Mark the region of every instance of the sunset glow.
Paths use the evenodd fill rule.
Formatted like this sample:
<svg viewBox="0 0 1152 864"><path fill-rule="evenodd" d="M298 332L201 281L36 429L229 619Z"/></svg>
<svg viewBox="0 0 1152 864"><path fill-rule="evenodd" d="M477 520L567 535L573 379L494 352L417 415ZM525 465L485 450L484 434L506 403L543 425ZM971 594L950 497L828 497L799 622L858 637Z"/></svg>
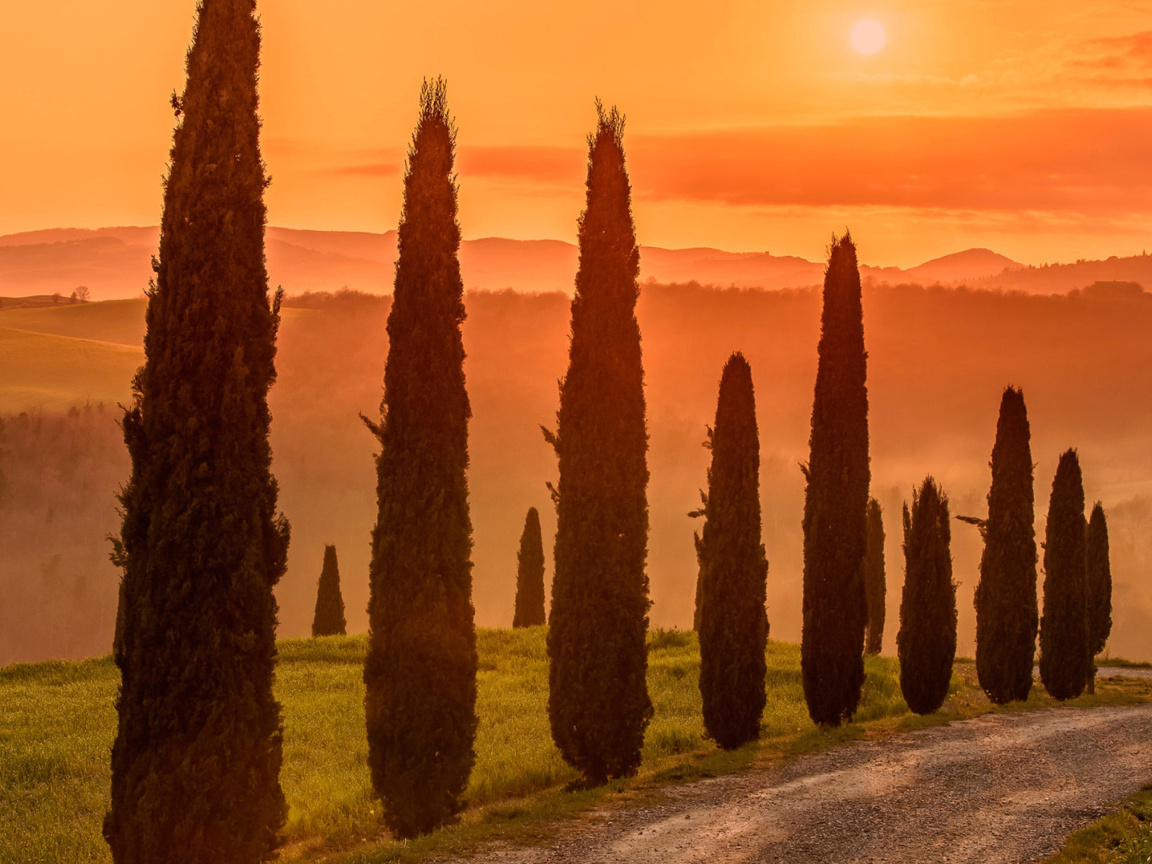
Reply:
<svg viewBox="0 0 1152 864"><path fill-rule="evenodd" d="M867 55L875 54L884 47L887 37L884 27L879 23L870 19L865 19L854 25L850 33L850 41L857 52Z"/></svg>
<svg viewBox="0 0 1152 864"><path fill-rule="evenodd" d="M264 48L261 84L264 153L273 181L268 193L269 223L286 227L386 231L399 216L400 172L420 82L426 76L445 74L458 122L463 236L571 239L581 204L584 138L597 96L625 111L638 234L644 244L668 247L710 246L821 258L829 231L851 226L868 263L906 266L969 247L988 247L1027 263L1140 253L1152 224L1152 172L1139 145L1152 131L1152 37L1139 5L1014 2L990 7L982 0L943 4L903 0L872 17L842 0L785 5L720 0L703 16L685 4L627 3L446 3L438 26L429 29L422 3L262 3ZM183 58L191 31L196 0L124 0L113 17L95 5L68 2L0 7L0 77L14 85L1 89L0 234L49 227L157 224L172 125L170 94L183 88ZM868 20L880 27L863 48L846 38ZM884 27L889 31L883 50L862 57Z"/></svg>

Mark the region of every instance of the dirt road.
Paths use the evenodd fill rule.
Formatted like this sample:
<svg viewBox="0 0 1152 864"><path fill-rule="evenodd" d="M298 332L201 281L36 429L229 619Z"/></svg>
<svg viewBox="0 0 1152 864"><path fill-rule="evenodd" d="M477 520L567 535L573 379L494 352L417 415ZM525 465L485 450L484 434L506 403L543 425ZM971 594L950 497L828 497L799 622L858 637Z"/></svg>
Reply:
<svg viewBox="0 0 1152 864"><path fill-rule="evenodd" d="M878 742L862 742L787 761L779 767L673 787L662 806L608 813L606 824L583 827L546 849L506 850L480 857L480 862L572 864L743 864L747 862L878 862L916 864L939 862L1022 862L1038 861L1058 850L1068 834L1105 813L1110 803L1152 781L1152 704L1119 708L1049 710L988 716L929 729Z"/></svg>

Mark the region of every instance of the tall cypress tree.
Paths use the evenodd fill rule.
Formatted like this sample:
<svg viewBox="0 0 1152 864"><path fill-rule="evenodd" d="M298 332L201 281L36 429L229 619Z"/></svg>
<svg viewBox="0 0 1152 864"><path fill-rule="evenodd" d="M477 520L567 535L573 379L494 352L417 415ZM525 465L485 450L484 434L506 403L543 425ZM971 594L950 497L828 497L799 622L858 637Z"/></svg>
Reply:
<svg viewBox="0 0 1152 864"><path fill-rule="evenodd" d="M706 520L700 539L700 685L705 729L723 747L730 750L758 738L765 697L767 622L765 611L767 563L761 539L761 510L759 496L759 444L751 368L741 353L736 353L727 361L722 374L715 423L710 436L712 459L708 474L708 490L703 514Z"/></svg>
<svg viewBox="0 0 1152 864"><path fill-rule="evenodd" d="M804 470L807 481L803 527L804 537L803 620L801 658L804 692L811 718L818 724L837 725L851 718L859 702L864 678L863 649L867 610L864 580L869 482L868 409L861 287L855 245L847 234L838 241L834 237L824 283L822 321L810 443L810 459Z"/></svg>
<svg viewBox="0 0 1152 864"><path fill-rule="evenodd" d="M134 379L134 400L122 422L133 471L120 497L124 518L114 557L124 568L114 656L122 678L112 762L111 806L103 830L116 864L262 861L273 851L287 812L278 777L281 761L281 713L272 691L277 607L272 590L285 568L289 526L276 510L277 486L271 472L267 394L273 382L279 296L270 304L264 257L264 170L259 148L257 77L260 41L254 0L201 0L183 96L173 100L178 117L164 199L159 252L146 314L145 363Z"/></svg>
<svg viewBox="0 0 1152 864"><path fill-rule="evenodd" d="M538 510L533 507L528 510L517 556L518 565L517 584L513 625L514 628L542 625L546 624L544 580L544 555Z"/></svg>
<svg viewBox="0 0 1152 864"><path fill-rule="evenodd" d="M906 503L903 512L905 577L900 610L900 628L897 639L902 693L911 711L927 715L939 709L948 693L956 647L957 611L950 550L950 522L948 500L930 476L914 494L911 512Z"/></svg>
<svg viewBox="0 0 1152 864"><path fill-rule="evenodd" d="M885 539L882 512L879 502L871 498L868 505L867 518L867 533L865 567L865 585L867 605L867 620L865 646L865 653L873 655L881 654L886 608L886 592L884 547Z"/></svg>
<svg viewBox="0 0 1152 864"><path fill-rule="evenodd" d="M326 545L321 575L318 583L317 598L312 627L312 637L346 635L345 609L340 587L340 580L335 545Z"/></svg>
<svg viewBox="0 0 1152 864"><path fill-rule="evenodd" d="M991 462L992 481L988 497L988 515L983 524L984 546L974 600L976 612L976 664L979 683L992 702L999 704L1027 699L1032 683L1038 616L1034 509L1033 464L1030 449L1030 429L1022 391L1009 387L1003 392Z"/></svg>
<svg viewBox="0 0 1152 864"><path fill-rule="evenodd" d="M648 583L645 567L648 528L645 406L639 325L634 313L638 295L639 254L633 225L623 143L624 118L615 108L606 112L597 101L598 127L590 137L586 208L579 220L579 262L572 308L569 370L561 383L557 432L544 432L558 454L557 525L549 632L549 714L552 736L564 758L592 784L634 773L639 764L644 734L653 712L646 686Z"/></svg>
<svg viewBox="0 0 1152 864"><path fill-rule="evenodd" d="M1095 664L1093 659L1105 648L1111 629L1111 599L1112 587L1108 531L1105 514L1100 503L1095 502L1087 528L1086 542L1087 598L1089 637L1089 686L1094 693Z"/></svg>
<svg viewBox="0 0 1152 864"><path fill-rule="evenodd" d="M455 129L447 109L445 82L438 80L422 87L419 120L408 153L393 302L387 325L389 339L381 423L373 426L382 447L377 460L378 521L373 531L370 573L369 646L364 672L370 774L376 794L382 798L385 821L402 838L429 832L457 814L474 760L477 653L471 590L471 528L466 477L469 402L465 387L461 326L465 313L458 256L457 189L453 173Z"/></svg>
<svg viewBox="0 0 1152 864"><path fill-rule="evenodd" d="M1085 689L1090 661L1086 595L1087 591L1085 503L1081 471L1076 450L1070 449L1061 456L1053 485L1046 527L1044 550L1044 605L1040 628L1041 655L1039 664L1041 680L1049 694L1060 701L1078 697Z"/></svg>

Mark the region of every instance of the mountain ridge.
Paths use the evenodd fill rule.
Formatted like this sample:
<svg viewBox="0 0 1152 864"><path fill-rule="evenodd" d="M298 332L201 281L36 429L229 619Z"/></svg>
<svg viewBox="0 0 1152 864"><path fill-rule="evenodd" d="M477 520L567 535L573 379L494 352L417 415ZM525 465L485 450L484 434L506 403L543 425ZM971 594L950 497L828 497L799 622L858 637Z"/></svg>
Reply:
<svg viewBox="0 0 1152 864"><path fill-rule="evenodd" d="M140 296L152 277L151 262L157 250L159 230L156 226L123 226L94 229L52 228L0 236L0 295L59 294L66 297L81 284L89 288L92 299L119 299ZM270 282L292 294L348 288L376 294L390 293L396 255L396 232L329 231L271 226L267 231L267 256ZM864 282L959 285L988 290L1017 290L1029 293L1063 293L1101 281L1127 281L1152 286L1152 255L1063 265L1027 266L984 247L943 255L910 268L860 265ZM669 248L647 245L641 248L641 280L663 283L696 283L726 287L778 289L819 285L825 265L796 256L756 252L731 252L711 247ZM579 258L576 246L564 240L485 237L461 241L460 265L467 289L570 293Z"/></svg>

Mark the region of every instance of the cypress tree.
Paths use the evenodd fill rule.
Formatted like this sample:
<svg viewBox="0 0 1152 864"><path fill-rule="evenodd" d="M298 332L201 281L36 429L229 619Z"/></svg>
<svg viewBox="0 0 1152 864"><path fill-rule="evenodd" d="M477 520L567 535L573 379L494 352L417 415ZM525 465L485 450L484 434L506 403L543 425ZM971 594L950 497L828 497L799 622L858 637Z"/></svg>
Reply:
<svg viewBox="0 0 1152 864"><path fill-rule="evenodd" d="M1111 598L1112 588L1108 531L1105 515L1101 503L1095 502L1087 527L1086 546L1087 593L1090 661L1088 687L1094 693L1095 659L1104 649L1111 630Z"/></svg>
<svg viewBox="0 0 1152 864"><path fill-rule="evenodd" d="M544 556L538 510L533 507L528 510L518 552L517 586L513 624L514 628L542 625L546 624L544 580Z"/></svg>
<svg viewBox="0 0 1152 864"><path fill-rule="evenodd" d="M1050 695L1061 701L1079 696L1085 688L1090 662L1086 596L1087 592L1085 503L1081 471L1076 450L1070 449L1061 456L1053 485L1046 527L1044 550L1044 605L1040 628L1041 655L1039 664L1041 680Z"/></svg>
<svg viewBox="0 0 1152 864"><path fill-rule="evenodd" d="M113 557L124 569L114 657L123 681L117 702L118 726L111 759L111 807L103 831L116 864L261 862L271 855L287 813L278 777L281 761L281 717L272 691L277 607L272 590L285 568L289 525L276 511L277 485L271 473L267 395L273 379L279 296L270 304L264 259L265 175L259 148L257 81L260 39L253 0L201 0L193 44L187 56L187 89L172 102L179 118L165 188L159 252L146 313L145 363L134 378L134 399L122 422L132 467L130 479L120 497L124 517Z"/></svg>
<svg viewBox="0 0 1152 864"><path fill-rule="evenodd" d="M736 353L726 362L721 379L715 423L710 437L712 457L700 544L700 686L705 727L709 735L724 749L733 749L758 738L765 697L767 623L765 606L767 563L761 539L761 512L759 496L759 444L751 368L741 353Z"/></svg>
<svg viewBox="0 0 1152 864"><path fill-rule="evenodd" d="M570 366L561 384L557 432L544 432L558 455L557 517L552 598L548 636L549 672L549 714L552 736L564 758L594 784L634 773L639 765L644 734L653 712L646 686L648 587L645 565L648 528L645 407L639 326L634 312L638 296L639 253L633 225L623 143L624 118L615 108L606 112L597 101L598 127L589 138L586 208L579 220L579 263L571 314Z"/></svg>
<svg viewBox="0 0 1152 864"><path fill-rule="evenodd" d="M917 714L929 714L939 709L948 693L956 647L957 610L950 551L950 526L948 500L930 476L914 494L911 512L906 503L903 512L905 576L900 612L900 629L897 637L901 690L910 709Z"/></svg>
<svg viewBox="0 0 1152 864"><path fill-rule="evenodd" d="M879 502L872 497L869 501L867 516L867 533L865 567L865 584L867 604L867 618L865 648L865 654L877 655L881 653L885 620L886 586L885 582L884 533L882 512Z"/></svg>
<svg viewBox="0 0 1152 864"><path fill-rule="evenodd" d="M988 497L988 517L981 525L985 543L980 564L980 577L974 596L976 615L976 664L979 683L992 702L998 704L1027 699L1032 683L1038 616L1036 585L1036 548L1034 522L1033 464L1030 449L1030 429L1022 391L1009 387L1003 392L991 462L992 481Z"/></svg>
<svg viewBox="0 0 1152 864"><path fill-rule="evenodd" d="M377 461L378 519L373 531L370 572L369 647L364 670L369 766L375 793L382 799L385 822L401 838L429 832L456 816L474 760L477 653L471 590L471 529L466 478L469 402L465 387L461 326L465 313L458 256L457 189L453 173L455 129L447 108L444 81L426 82L421 92L419 121L408 152L393 301L387 325L389 339L381 423L371 424L382 446Z"/></svg>
<svg viewBox="0 0 1152 864"><path fill-rule="evenodd" d="M805 698L811 718L818 724L837 725L851 718L859 702L864 678L863 649L867 610L864 580L869 482L868 411L861 286L855 247L849 234L838 241L834 237L824 283L822 321L810 443L810 459L804 470L807 481L803 527L804 539L803 616L801 660Z"/></svg>
<svg viewBox="0 0 1152 864"><path fill-rule="evenodd" d="M345 609L340 587L340 580L335 545L326 545L321 575L318 583L317 598L312 627L312 637L346 635Z"/></svg>

